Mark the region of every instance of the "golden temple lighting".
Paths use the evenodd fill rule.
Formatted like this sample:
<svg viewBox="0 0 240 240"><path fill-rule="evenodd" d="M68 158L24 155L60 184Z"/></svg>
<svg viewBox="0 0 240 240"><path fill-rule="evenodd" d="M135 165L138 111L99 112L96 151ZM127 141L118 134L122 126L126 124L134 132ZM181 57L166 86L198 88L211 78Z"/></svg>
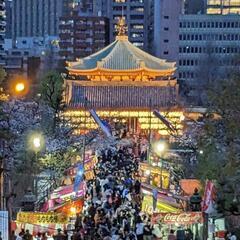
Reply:
<svg viewBox="0 0 240 240"><path fill-rule="evenodd" d="M157 130L160 135L167 136L169 135L169 131L166 126L166 125L162 123L159 119L154 116L154 114L147 111L116 111L97 111L98 116L103 119L106 118L114 120L119 120L124 123L128 123L128 119L134 118L132 119L137 119L140 129L147 130L151 129L153 130ZM94 121L90 116L90 113L87 111L79 110L70 110L65 112L64 112L62 117L70 121L72 125L76 128L74 132L75 134L79 134L85 127L89 130L93 130L98 128L97 124ZM182 135L183 129L183 125L182 120L184 117L183 111L173 111L171 112L161 112L171 123L177 130L177 135Z"/></svg>

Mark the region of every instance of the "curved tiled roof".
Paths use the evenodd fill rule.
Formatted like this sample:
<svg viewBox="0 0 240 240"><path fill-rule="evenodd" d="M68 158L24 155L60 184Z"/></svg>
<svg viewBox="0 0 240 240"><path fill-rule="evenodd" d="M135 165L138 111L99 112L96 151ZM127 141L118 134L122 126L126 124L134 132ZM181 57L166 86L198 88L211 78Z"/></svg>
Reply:
<svg viewBox="0 0 240 240"><path fill-rule="evenodd" d="M157 71L166 70L175 70L175 62L165 62L167 61L155 57L145 52L138 48L128 41L127 37L118 37L115 41L108 46L101 50L96 53L89 56L81 59L75 62L69 62L68 70L92 70L96 69L117 70L135 70L145 68Z"/></svg>

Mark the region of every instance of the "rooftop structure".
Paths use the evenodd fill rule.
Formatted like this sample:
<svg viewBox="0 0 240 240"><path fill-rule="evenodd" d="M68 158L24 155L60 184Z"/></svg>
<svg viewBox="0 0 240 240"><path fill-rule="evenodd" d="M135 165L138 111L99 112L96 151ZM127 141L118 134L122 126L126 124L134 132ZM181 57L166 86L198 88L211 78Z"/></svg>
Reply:
<svg viewBox="0 0 240 240"><path fill-rule="evenodd" d="M168 133L165 126L151 113L151 109L175 109L175 112L170 110L169 116L174 116L174 120L179 124L179 120L182 114L181 110L176 112L177 105L178 89L177 81L174 76L175 70L175 63L166 61L152 56L138 48L128 41L126 33L127 29L124 20L120 19L118 26L118 34L115 41L108 46L94 54L74 62L68 62L68 76L65 82L67 87L66 94L66 100L68 104L68 110L65 114L66 117L70 117L73 123L81 123L77 126L83 127L83 120L88 114L85 107L97 109L99 116L110 120L128 122L133 130L149 129L149 126L160 131L163 135ZM87 118L89 129L97 127L91 118Z"/></svg>

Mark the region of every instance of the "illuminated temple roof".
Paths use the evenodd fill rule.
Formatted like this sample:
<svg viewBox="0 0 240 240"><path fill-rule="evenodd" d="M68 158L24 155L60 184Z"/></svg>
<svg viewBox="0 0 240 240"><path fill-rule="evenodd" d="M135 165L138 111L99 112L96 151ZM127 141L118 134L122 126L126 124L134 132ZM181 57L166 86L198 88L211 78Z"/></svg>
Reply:
<svg viewBox="0 0 240 240"><path fill-rule="evenodd" d="M151 70L159 70L170 71L174 70L175 63L170 63L155 57L145 52L138 48L128 41L127 37L117 37L117 39L111 44L105 48L94 54L79 60L79 61L69 63L68 69L70 70L93 70L97 68L99 69L114 70L137 70L145 68Z"/></svg>
<svg viewBox="0 0 240 240"><path fill-rule="evenodd" d="M114 74L123 75L134 73L134 72L139 74L139 72L143 73L147 76L153 78L164 76L170 76L174 74L175 70L175 62L167 62L166 60L160 59L149 54L138 48L128 41L128 38L125 34L125 23L123 19L120 19L118 27L118 34L115 41L103 49L87 57L78 60L74 62L67 62L68 66L67 69L71 75L81 75L90 76L95 75L100 73L104 73L104 76Z"/></svg>
<svg viewBox="0 0 240 240"><path fill-rule="evenodd" d="M66 101L70 108L84 108L85 99L89 100L88 107L92 107L98 109L115 109L120 108L124 109L128 108L143 109L149 108L150 101L153 107L167 108L168 107L176 106L178 101L178 86L177 81L174 76L175 70L175 62L169 62L155 57L141 50L128 41L128 37L126 36L125 21L121 19L118 26L118 35L113 43L96 53L81 59L75 62L68 62L68 68L69 73L66 80Z"/></svg>

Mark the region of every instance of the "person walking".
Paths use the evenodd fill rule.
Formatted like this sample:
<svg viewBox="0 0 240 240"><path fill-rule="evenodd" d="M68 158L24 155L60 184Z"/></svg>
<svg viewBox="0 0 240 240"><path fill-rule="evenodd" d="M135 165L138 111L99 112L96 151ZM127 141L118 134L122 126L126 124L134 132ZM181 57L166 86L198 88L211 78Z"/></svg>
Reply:
<svg viewBox="0 0 240 240"><path fill-rule="evenodd" d="M144 232L144 222L143 224L142 220L140 216L138 216L136 222L136 231L137 239L139 240L143 240Z"/></svg>
<svg viewBox="0 0 240 240"><path fill-rule="evenodd" d="M20 232L17 237L16 240L23 240L23 234L24 233Z"/></svg>
<svg viewBox="0 0 240 240"><path fill-rule="evenodd" d="M176 240L176 236L174 234L174 230L171 229L169 235L168 236L168 240Z"/></svg>
<svg viewBox="0 0 240 240"><path fill-rule="evenodd" d="M147 240L151 240L152 238L152 232L153 228L152 228L150 220L148 220L144 227L144 238L142 239Z"/></svg>
<svg viewBox="0 0 240 240"><path fill-rule="evenodd" d="M23 240L33 240L33 236L30 234L29 230L26 230L26 232L23 236Z"/></svg>

